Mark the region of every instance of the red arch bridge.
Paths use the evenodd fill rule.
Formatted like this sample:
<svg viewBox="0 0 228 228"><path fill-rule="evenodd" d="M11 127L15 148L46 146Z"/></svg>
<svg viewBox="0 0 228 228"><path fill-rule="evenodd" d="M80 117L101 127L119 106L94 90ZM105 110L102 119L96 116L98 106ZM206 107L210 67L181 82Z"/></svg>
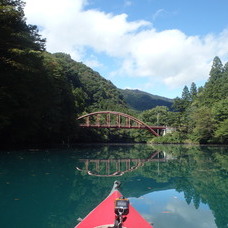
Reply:
<svg viewBox="0 0 228 228"><path fill-rule="evenodd" d="M156 136L160 136L158 132L164 131L168 130L166 126L150 126L138 119L132 116L120 112L110 111L98 111L81 116L77 119L80 121L80 127L87 128L112 128L133 129L145 129L152 133L152 134Z"/></svg>

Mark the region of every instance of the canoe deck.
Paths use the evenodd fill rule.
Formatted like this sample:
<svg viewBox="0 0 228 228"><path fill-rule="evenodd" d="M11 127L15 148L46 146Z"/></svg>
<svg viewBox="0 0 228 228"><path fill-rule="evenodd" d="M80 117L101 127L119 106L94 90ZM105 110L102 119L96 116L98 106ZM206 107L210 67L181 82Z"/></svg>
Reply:
<svg viewBox="0 0 228 228"><path fill-rule="evenodd" d="M114 205L115 200L121 196L123 195L117 190L114 190L111 194L86 216L75 228L102 228L113 227L114 221L115 220ZM123 228L153 228L134 208L134 207L130 205L129 208L129 213L126 220L123 224Z"/></svg>

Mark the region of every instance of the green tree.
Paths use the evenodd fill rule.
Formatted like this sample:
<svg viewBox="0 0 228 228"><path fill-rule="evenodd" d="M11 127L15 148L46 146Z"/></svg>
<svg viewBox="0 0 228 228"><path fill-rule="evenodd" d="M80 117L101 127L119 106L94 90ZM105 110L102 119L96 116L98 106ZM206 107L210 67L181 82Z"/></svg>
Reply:
<svg viewBox="0 0 228 228"><path fill-rule="evenodd" d="M224 69L221 60L217 57L215 57L213 61L213 64L210 72L210 76L207 83L206 83L202 94L201 94L203 105L210 107L214 104L212 103L219 101L219 100L224 98L224 94L226 96L224 93L224 87L225 85L228 90L228 87L226 86L227 82L225 82L224 77Z"/></svg>
<svg viewBox="0 0 228 228"><path fill-rule="evenodd" d="M221 77L222 74L224 70L223 67L223 65L219 57L217 55L213 60L213 62L212 67L210 72L210 76L209 80L212 81L216 80Z"/></svg>
<svg viewBox="0 0 228 228"><path fill-rule="evenodd" d="M201 143L206 143L210 141L213 137L214 129L215 129L215 125L212 114L210 108L203 106L199 108L193 113L192 114L191 119L194 123L194 127L195 126L193 130L194 140L195 140Z"/></svg>
<svg viewBox="0 0 228 228"><path fill-rule="evenodd" d="M228 141L228 98L215 103L212 108L212 112L214 119L216 123L216 128L214 136L217 142L222 143L227 143Z"/></svg>
<svg viewBox="0 0 228 228"><path fill-rule="evenodd" d="M153 125L168 125L168 121L169 111L167 107L163 106L158 106L154 108L143 112L141 113L139 118L140 118L146 123Z"/></svg>
<svg viewBox="0 0 228 228"><path fill-rule="evenodd" d="M188 103L191 99L191 96L189 90L187 86L186 85L183 89L182 94L182 98L184 101L188 101Z"/></svg>
<svg viewBox="0 0 228 228"><path fill-rule="evenodd" d="M182 99L178 97L177 96L174 100L173 106L174 110L178 111L179 112L184 112L185 111L185 107L184 103Z"/></svg>
<svg viewBox="0 0 228 228"><path fill-rule="evenodd" d="M73 90L74 99L75 107L77 111L78 114L79 112L79 114L83 112L85 110L87 99L88 101L88 97L87 95L83 90L83 89L78 87Z"/></svg>
<svg viewBox="0 0 228 228"><path fill-rule="evenodd" d="M193 81L190 88L190 98L192 102L196 97L197 95L197 88L195 83Z"/></svg>
<svg viewBox="0 0 228 228"><path fill-rule="evenodd" d="M189 118L189 114L190 108L192 101L192 97L187 86L186 85L183 89L181 98L178 97L174 99L174 103L173 104L174 110L178 111L175 113L177 118L176 119L176 125L174 125L179 127L178 129L179 131L183 131L183 133L187 133L188 132Z"/></svg>
<svg viewBox="0 0 228 228"><path fill-rule="evenodd" d="M212 107L212 113L214 117L214 118L217 123L225 120L228 119L228 98L224 99L223 99L215 103L214 104Z"/></svg>
<svg viewBox="0 0 228 228"><path fill-rule="evenodd" d="M174 103L173 106L175 110L181 112L181 113L185 112L188 107L190 106L191 100L191 95L187 86L186 85L183 89L182 93L182 97L180 98L178 97L174 99Z"/></svg>
<svg viewBox="0 0 228 228"><path fill-rule="evenodd" d="M225 120L219 123L215 132L215 139L220 143L222 143L227 144L228 142L228 119L225 119Z"/></svg>
<svg viewBox="0 0 228 228"><path fill-rule="evenodd" d="M47 99L48 88L48 83L46 83L46 77L42 65L42 52L44 49L44 40L39 37L36 26L27 25L25 21L23 9L24 3L19 0L2 0L0 3L0 83L0 95L1 99L0 106L0 136L4 143L9 142L22 141L29 137L32 142L33 140L42 117L43 98Z"/></svg>
<svg viewBox="0 0 228 228"><path fill-rule="evenodd" d="M3 0L0 5L0 30L1 34L0 41L0 100L0 136L5 144L21 144L21 145L45 142L49 143L66 141L73 134L75 126L75 116L74 101L69 79L65 74L64 67L53 57L50 54L44 53L45 40L41 39L36 26L27 25L25 20L23 11L24 3L19 0Z"/></svg>
<svg viewBox="0 0 228 228"><path fill-rule="evenodd" d="M44 50L45 41L38 33L37 27L32 25L27 25L25 21L24 14L23 10L24 4L21 0L1 0L0 7L0 31L1 35L0 40L1 65L9 69L31 71L37 71L33 60L40 57L40 51Z"/></svg>
<svg viewBox="0 0 228 228"><path fill-rule="evenodd" d="M67 72L64 66L64 63L60 62L55 56L48 53L44 53L44 58L43 62L45 69L45 71L51 84L50 95L51 99L49 99L49 107L47 108L43 124L47 126L45 131L48 134L44 137L50 142L67 142L75 137L76 129L77 125L76 124L76 120L77 112L75 104L75 97L73 93L72 88L67 76Z"/></svg>

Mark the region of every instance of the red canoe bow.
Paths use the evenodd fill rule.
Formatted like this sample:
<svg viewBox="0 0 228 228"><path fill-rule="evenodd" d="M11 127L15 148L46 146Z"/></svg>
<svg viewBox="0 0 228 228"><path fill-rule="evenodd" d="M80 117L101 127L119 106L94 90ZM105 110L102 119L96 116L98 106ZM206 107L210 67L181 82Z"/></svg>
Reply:
<svg viewBox="0 0 228 228"><path fill-rule="evenodd" d="M103 228L114 227L115 216L114 207L114 203L116 199L122 197L122 195L119 191L118 189L119 183L115 182L112 190L109 196L105 199L94 209L74 228ZM133 206L129 205L129 213L126 215L127 219L123 222L122 227L125 228L153 228L136 210Z"/></svg>

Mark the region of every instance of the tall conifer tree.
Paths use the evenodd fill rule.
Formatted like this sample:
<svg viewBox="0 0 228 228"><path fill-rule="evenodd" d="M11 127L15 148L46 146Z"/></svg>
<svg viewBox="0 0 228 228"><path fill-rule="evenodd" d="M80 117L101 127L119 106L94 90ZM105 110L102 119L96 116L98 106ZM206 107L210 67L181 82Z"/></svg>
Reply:
<svg viewBox="0 0 228 228"><path fill-rule="evenodd" d="M212 81L217 79L220 78L224 70L223 67L223 65L219 57L216 56L213 61L212 68L211 68L209 81Z"/></svg>
<svg viewBox="0 0 228 228"><path fill-rule="evenodd" d="M195 83L193 81L190 88L190 96L192 101L196 96L197 94L197 88Z"/></svg>

